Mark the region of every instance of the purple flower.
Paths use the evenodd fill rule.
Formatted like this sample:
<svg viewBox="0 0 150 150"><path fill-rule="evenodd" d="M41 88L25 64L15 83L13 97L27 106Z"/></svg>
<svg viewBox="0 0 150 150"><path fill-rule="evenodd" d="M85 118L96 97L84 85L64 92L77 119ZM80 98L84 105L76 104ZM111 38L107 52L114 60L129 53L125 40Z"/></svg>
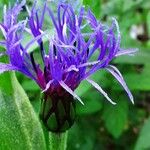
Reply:
<svg viewBox="0 0 150 150"><path fill-rule="evenodd" d="M103 24L97 20L90 10L87 13L82 7L77 15L71 5L64 3L58 4L57 11L55 15L46 3L41 10L36 9L36 2L31 11L28 10L29 15L28 19L22 21L18 21L17 18L25 3L23 0L20 4L17 4L12 8L5 10L4 15L4 21L0 24L0 28L4 36L4 40L0 42L0 45L6 48L6 54L9 58L10 62L9 64L0 63L0 73L11 70L19 71L35 81L39 86L44 94L44 99L48 99L52 99L51 104L46 104L51 108L46 112L42 112L42 115L46 113L46 115L42 116L48 127L48 120L54 112L58 126L64 125L66 121L70 122L69 127L74 123L68 120L72 117L65 114L70 114L71 108L69 107L73 106L72 97L78 100L83 104L82 100L78 96L74 91L84 79L85 80L98 90L109 101L113 104L115 104L97 83L90 79L90 76L96 72L97 70L104 69L111 73L123 87L127 93L132 103L134 103L132 95L118 69L114 66L109 64L113 58L123 55L133 54L136 50L124 50L120 48L120 43L121 37L117 21L113 17L111 26L109 27ZM49 15L54 27L55 35L49 35L43 28L44 20L45 15ZM42 60L42 64L38 64L34 56L34 52L29 53L30 47L34 42L38 43ZM59 111L58 106L59 100L60 98L65 111L62 121L58 121L59 117L56 112ZM26 32L33 35L33 39L25 46L22 45L22 41ZM45 50L43 42L43 37L47 37L49 44L48 52ZM58 128L53 131L64 131ZM98 57L93 60L93 56ZM48 103L48 100L45 102Z"/></svg>

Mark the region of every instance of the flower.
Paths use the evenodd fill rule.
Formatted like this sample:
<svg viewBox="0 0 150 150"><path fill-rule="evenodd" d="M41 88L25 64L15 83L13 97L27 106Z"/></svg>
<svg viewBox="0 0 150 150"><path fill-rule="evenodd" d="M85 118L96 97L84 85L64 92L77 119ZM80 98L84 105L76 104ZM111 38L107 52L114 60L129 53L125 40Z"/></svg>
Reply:
<svg viewBox="0 0 150 150"><path fill-rule="evenodd" d="M7 71L14 70L19 71L35 81L39 86L44 94L44 97L42 101L41 118L49 130L56 132L62 132L71 127L75 119L74 102L73 97L83 103L79 96L74 91L84 79L85 80L98 90L107 100L113 104L117 104L109 98L107 94L97 83L90 79L90 76L96 72L97 70L104 69L111 73L123 87L127 93L132 103L134 103L132 95L118 69L114 66L110 64L112 59L121 55L133 54L136 50L124 50L120 48L120 43L121 37L118 24L115 18L112 19L112 25L109 27L98 21L89 9L87 13L82 6L79 13L76 14L72 6L67 3L58 3L56 16L48 6L46 2L41 10L36 8L36 1L31 11L26 7L29 15L28 19L22 21L18 21L17 18L25 4L25 0L24 0L19 4L15 4L13 8L9 8L8 10L4 9L4 21L0 24L0 28L4 36L4 40L0 42L0 45L6 48L6 54L9 58L10 62L9 64L0 63L0 73ZM49 15L54 27L55 34L49 36L47 32L43 30L44 19L46 14ZM38 43L42 60L42 64L38 64L34 56L34 52L29 53L30 47L34 42ZM25 46L23 46L22 42L25 33L33 34L33 39ZM47 37L49 44L48 53L45 49L43 41L43 37ZM97 56L96 60L93 60L93 55Z"/></svg>

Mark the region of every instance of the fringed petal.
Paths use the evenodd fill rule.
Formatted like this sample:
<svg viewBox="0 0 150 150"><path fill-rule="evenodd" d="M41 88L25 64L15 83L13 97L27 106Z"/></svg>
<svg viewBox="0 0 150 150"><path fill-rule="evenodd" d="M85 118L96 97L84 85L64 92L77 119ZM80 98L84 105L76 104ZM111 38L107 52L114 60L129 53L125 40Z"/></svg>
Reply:
<svg viewBox="0 0 150 150"><path fill-rule="evenodd" d="M69 72L73 71L78 72L79 70L75 65L71 65L68 69L65 70L65 72Z"/></svg>
<svg viewBox="0 0 150 150"><path fill-rule="evenodd" d="M89 62L78 65L78 68L87 67L96 65L100 63L102 61L92 61L94 62Z"/></svg>
<svg viewBox="0 0 150 150"><path fill-rule="evenodd" d="M44 36L47 34L45 33L41 33L43 34L39 35L30 41L30 42L26 44L25 50L29 49L31 47L29 46L33 46L31 45L35 43L33 42L36 42Z"/></svg>
<svg viewBox="0 0 150 150"><path fill-rule="evenodd" d="M133 55L139 50L137 49L129 49L125 50L121 49L116 53L115 57L116 57L124 55Z"/></svg>
<svg viewBox="0 0 150 150"><path fill-rule="evenodd" d="M115 66L110 65L105 69L108 71L113 75L122 86L124 88L128 95L132 103L134 104L134 100L132 95L125 82L123 78L123 77L120 72Z"/></svg>
<svg viewBox="0 0 150 150"><path fill-rule="evenodd" d="M41 92L43 93L47 91L50 87L54 80L50 80L46 85L46 88Z"/></svg>
<svg viewBox="0 0 150 150"><path fill-rule="evenodd" d="M5 47L6 47L6 42L4 41L0 41L0 46Z"/></svg>
<svg viewBox="0 0 150 150"><path fill-rule="evenodd" d="M97 83L90 79L86 79L86 81L87 81L101 93L108 101L114 105L117 104L111 100L108 96L107 94Z"/></svg>
<svg viewBox="0 0 150 150"><path fill-rule="evenodd" d="M113 55L116 54L120 47L121 38L121 34L119 28L119 26L117 20L114 18L112 18L115 25L115 26L117 33L117 39L114 41L116 41L115 44L116 42L114 51Z"/></svg>
<svg viewBox="0 0 150 150"><path fill-rule="evenodd" d="M7 54L4 52L0 52L0 57L5 56Z"/></svg>
<svg viewBox="0 0 150 150"><path fill-rule="evenodd" d="M94 15L91 11L92 10L89 10L87 16L89 20L92 27L92 28L96 28L98 25L97 21Z"/></svg>
<svg viewBox="0 0 150 150"><path fill-rule="evenodd" d="M18 70L18 68L14 66L13 66L10 64L6 64L0 63L0 74L7 71Z"/></svg>
<svg viewBox="0 0 150 150"><path fill-rule="evenodd" d="M3 24L0 23L0 29L5 39L7 38L7 35L6 30Z"/></svg>
<svg viewBox="0 0 150 150"><path fill-rule="evenodd" d="M62 81L60 81L59 84L69 93L75 98L82 104L84 105L84 104L78 95L73 91Z"/></svg>
<svg viewBox="0 0 150 150"><path fill-rule="evenodd" d="M36 81L35 77L29 72L27 71L29 70L25 70L12 65L13 64L8 64L0 63L0 74L5 72L8 71L18 71L22 73L28 77Z"/></svg>
<svg viewBox="0 0 150 150"><path fill-rule="evenodd" d="M78 20L78 25L81 26L83 19L84 12L84 8L82 7L81 7Z"/></svg>
<svg viewBox="0 0 150 150"><path fill-rule="evenodd" d="M48 12L50 16L55 27L58 33L58 30L59 32L58 26L56 22L56 20L50 8L47 7Z"/></svg>
<svg viewBox="0 0 150 150"><path fill-rule="evenodd" d="M39 21L39 26L42 28L44 20L44 16L46 11L47 4L47 0L44 5L42 13L40 23Z"/></svg>

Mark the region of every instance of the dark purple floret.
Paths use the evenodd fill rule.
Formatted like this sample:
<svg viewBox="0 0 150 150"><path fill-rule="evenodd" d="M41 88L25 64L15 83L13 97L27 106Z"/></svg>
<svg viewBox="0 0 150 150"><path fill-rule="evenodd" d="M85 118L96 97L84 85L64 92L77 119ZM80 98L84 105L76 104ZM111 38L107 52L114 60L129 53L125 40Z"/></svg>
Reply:
<svg viewBox="0 0 150 150"><path fill-rule="evenodd" d="M111 26L109 27L98 21L90 10L86 12L82 6L79 13L77 14L71 5L66 3L60 3L57 7L57 12L55 15L46 2L41 9L36 9L36 1L31 11L27 8L29 15L28 19L21 21L17 19L20 12L25 4L25 0L23 0L20 4L16 4L15 6L4 11L4 16L3 21L0 25L0 28L4 36L4 40L0 41L0 45L6 48L6 54L9 58L10 62L9 64L0 63L0 73L11 70L19 71L35 81L39 86L44 94L42 113L41 117L50 130L57 132L64 131L72 125L74 121L74 113L72 107L74 107L73 97L83 103L76 93L74 91L84 79L85 80L98 90L109 101L113 104L115 104L97 83L90 79L90 76L96 72L97 70L104 69L111 73L123 87L127 93L132 103L134 103L132 95L118 69L114 66L110 64L113 58L123 55L133 54L136 50L124 50L120 48L121 37L117 21L113 17ZM38 43L42 60L42 64L38 64L34 56L34 52L29 53L31 46L36 42ZM55 34L49 35L43 28L45 17L45 15L49 15L49 18L52 22ZM33 39L25 46L23 46L22 42L25 33L32 35ZM46 37L49 43L48 53L44 47L43 37ZM59 104L64 108L64 113L63 117L60 117L60 110ZM55 128L48 123L49 118L51 123L57 121L57 127ZM56 121L51 118L52 114L54 113ZM61 128L60 126L66 126Z"/></svg>

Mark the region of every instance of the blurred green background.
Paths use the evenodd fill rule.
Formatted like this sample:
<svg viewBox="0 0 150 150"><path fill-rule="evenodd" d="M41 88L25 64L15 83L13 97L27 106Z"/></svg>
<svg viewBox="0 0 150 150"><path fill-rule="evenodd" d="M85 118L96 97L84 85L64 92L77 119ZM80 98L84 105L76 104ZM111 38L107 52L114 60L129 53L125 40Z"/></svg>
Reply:
<svg viewBox="0 0 150 150"><path fill-rule="evenodd" d="M136 105L132 105L124 91L115 79L105 71L98 71L92 78L100 84L109 95L118 104L115 106L111 105L102 95L85 82L83 82L77 90L78 95L81 97L85 104L85 107L77 103L77 118L76 122L69 132L68 143L68 150L121 150L131 150L135 149L140 150L150 150L150 0L82 0L86 8L90 8L94 13L98 19L105 23L110 23L112 17L115 17L118 21L120 28L122 40L121 44L123 48L138 48L139 50L135 56L124 56L115 59L112 63L116 65L124 76L126 82L133 94ZM38 112L39 104L40 90L34 82L20 74L16 73L19 81L27 93L36 112ZM0 0L0 9L2 10L4 4L8 4L8 0ZM32 5L32 1L27 0L28 5ZM2 11L0 11L0 19L2 19ZM12 0L11 3L16 1Z"/></svg>

